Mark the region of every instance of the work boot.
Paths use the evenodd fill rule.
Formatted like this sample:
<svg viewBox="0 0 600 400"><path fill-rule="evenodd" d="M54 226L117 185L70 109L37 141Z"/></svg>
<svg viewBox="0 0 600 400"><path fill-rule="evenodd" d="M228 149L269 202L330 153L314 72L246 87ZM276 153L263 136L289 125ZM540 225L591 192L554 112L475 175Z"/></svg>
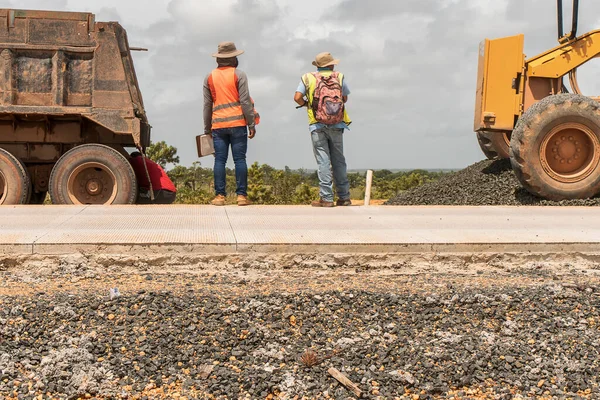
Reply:
<svg viewBox="0 0 600 400"><path fill-rule="evenodd" d="M237 198L237 202L238 206L247 206L252 205L252 203L248 198L247 196L242 195L238 195Z"/></svg>
<svg viewBox="0 0 600 400"><path fill-rule="evenodd" d="M352 206L352 203L350 199L338 199L336 203L337 206L341 206L343 207L348 206Z"/></svg>
<svg viewBox="0 0 600 400"><path fill-rule="evenodd" d="M334 207L334 203L332 202L325 201L322 199L321 199L317 201L313 201L311 204L312 207L322 207L329 208Z"/></svg>
<svg viewBox="0 0 600 400"><path fill-rule="evenodd" d="M217 206L225 206L226 200L225 196L221 195L217 195L211 202L212 205Z"/></svg>

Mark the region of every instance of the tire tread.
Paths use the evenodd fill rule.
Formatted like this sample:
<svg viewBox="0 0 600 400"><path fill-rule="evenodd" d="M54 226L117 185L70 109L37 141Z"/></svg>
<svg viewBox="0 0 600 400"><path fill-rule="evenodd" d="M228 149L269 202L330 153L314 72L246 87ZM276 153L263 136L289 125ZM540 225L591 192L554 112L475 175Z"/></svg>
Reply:
<svg viewBox="0 0 600 400"><path fill-rule="evenodd" d="M19 177L23 180L23 189L20 194L19 199L14 205L28 204L31 194L31 179L29 173L24 164L21 160L6 150L1 148L0 149L0 153L8 159L17 169L19 173Z"/></svg>
<svg viewBox="0 0 600 400"><path fill-rule="evenodd" d="M551 186L537 177L535 163L528 159L526 153L531 150L528 145L535 142L539 133L540 126L546 121L551 121L554 113L576 106L576 113L582 116L589 116L592 112L599 116L599 107L595 101L584 96L572 94L557 94L543 99L529 108L519 120L511 137L510 154L511 165L516 176L526 190L537 196L552 200L559 201L571 198L588 198L598 193L583 193L579 196L573 197L563 193L556 187Z"/></svg>
<svg viewBox="0 0 600 400"><path fill-rule="evenodd" d="M49 193L53 204L70 204L63 194L60 186L56 184L61 169L66 161L78 153L82 153L92 149L97 149L99 153L106 152L116 157L123 165L127 165L126 171L133 189L128 194L126 201L114 204L134 204L137 198L137 179L133 170L127 159L120 153L116 150L108 146L100 144L83 144L72 149L63 155L55 165L51 172L49 182Z"/></svg>

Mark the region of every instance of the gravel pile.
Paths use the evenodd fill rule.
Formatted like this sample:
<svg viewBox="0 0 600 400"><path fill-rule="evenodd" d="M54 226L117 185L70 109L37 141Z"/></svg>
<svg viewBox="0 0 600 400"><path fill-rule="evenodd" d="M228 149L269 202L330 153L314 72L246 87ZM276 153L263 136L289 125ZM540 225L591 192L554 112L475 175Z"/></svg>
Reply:
<svg viewBox="0 0 600 400"><path fill-rule="evenodd" d="M438 180L399 194L385 204L390 205L523 205L558 206L595 206L600 205L600 198L581 200L572 200L557 202L544 200L532 195L521 186L514 174L509 159L492 161L487 159L458 172L446 176Z"/></svg>
<svg viewBox="0 0 600 400"><path fill-rule="evenodd" d="M393 399L466 398L511 399L525 397L564 398L569 397L600 398L600 357L600 286L592 278L585 284L567 284L554 276L507 286L505 277L489 285L473 284L475 278L465 279L465 284L455 284L449 276L427 277L438 285L438 290L415 291L398 283L396 293L347 289L340 281L341 290L221 296L219 278L212 278L213 292L195 290L192 279L184 291L150 291L121 288L121 296L114 299L87 292L38 293L32 296L0 296L0 398L32 398L45 393L54 398L100 397L107 398L248 398L291 399L298 395L308 398L346 399L353 395L327 374L328 367L336 367L361 388L365 398ZM304 367L298 359L306 349L312 349L325 361L312 368ZM401 278L408 283L421 278Z"/></svg>

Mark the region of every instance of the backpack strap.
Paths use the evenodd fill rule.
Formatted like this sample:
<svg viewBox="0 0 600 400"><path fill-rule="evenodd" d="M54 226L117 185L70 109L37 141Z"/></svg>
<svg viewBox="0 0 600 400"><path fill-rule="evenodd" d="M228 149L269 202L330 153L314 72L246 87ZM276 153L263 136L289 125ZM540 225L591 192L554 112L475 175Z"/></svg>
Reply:
<svg viewBox="0 0 600 400"><path fill-rule="evenodd" d="M305 92L307 100L308 105L312 108L312 103L310 100L309 92L310 84L308 80L308 75L310 74L306 74L302 76L302 81L305 87ZM317 78L317 77L314 72L311 74Z"/></svg>
<svg viewBox="0 0 600 400"><path fill-rule="evenodd" d="M341 86L343 86L343 74L341 79L340 77L340 73L338 71L334 71L331 76L338 80Z"/></svg>
<svg viewBox="0 0 600 400"><path fill-rule="evenodd" d="M345 75L341 74L341 73L336 71L337 77L339 81L341 89L342 99L344 96L344 81Z"/></svg>

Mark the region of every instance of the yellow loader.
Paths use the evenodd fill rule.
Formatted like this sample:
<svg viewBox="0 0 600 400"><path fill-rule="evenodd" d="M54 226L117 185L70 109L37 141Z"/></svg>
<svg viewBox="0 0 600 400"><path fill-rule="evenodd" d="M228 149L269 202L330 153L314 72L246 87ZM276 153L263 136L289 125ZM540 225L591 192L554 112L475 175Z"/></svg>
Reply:
<svg viewBox="0 0 600 400"><path fill-rule="evenodd" d="M557 0L558 14L559 46L530 59L523 54L524 34L492 40L486 39L480 44L474 128L483 151L490 158L510 158L512 167L518 179L527 190L538 196L552 200L590 198L600 193L600 105L598 98L582 96L577 81L577 68L600 55L600 29L577 36L579 0L573 0L573 16L571 33L563 34L563 0ZM565 84L565 77L569 82L569 89Z"/></svg>

